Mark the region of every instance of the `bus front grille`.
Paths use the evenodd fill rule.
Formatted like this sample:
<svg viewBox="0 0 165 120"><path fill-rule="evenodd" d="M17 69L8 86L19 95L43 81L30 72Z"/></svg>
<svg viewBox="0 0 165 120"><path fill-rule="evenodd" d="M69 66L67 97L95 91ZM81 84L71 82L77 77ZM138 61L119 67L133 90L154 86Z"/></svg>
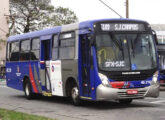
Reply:
<svg viewBox="0 0 165 120"><path fill-rule="evenodd" d="M152 75L147 74L149 75L145 74L141 75L143 74L139 75L114 75L110 76L110 79L118 81L134 81L141 80L145 80L152 77Z"/></svg>

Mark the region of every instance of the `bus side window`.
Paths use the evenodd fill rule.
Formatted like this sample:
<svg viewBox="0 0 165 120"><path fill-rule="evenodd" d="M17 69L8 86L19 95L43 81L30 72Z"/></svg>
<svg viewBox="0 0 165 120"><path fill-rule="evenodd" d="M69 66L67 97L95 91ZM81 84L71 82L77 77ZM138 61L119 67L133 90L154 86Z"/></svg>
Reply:
<svg viewBox="0 0 165 120"><path fill-rule="evenodd" d="M67 33L62 33L60 36L60 43L59 54L59 58L62 59L73 59L75 54L75 32L71 32Z"/></svg>
<svg viewBox="0 0 165 120"><path fill-rule="evenodd" d="M21 42L21 48L20 57L20 61L23 61L30 60L30 40L25 40Z"/></svg>
<svg viewBox="0 0 165 120"><path fill-rule="evenodd" d="M54 35L53 40L52 44L53 42L52 50L52 60L57 60L58 58L58 45L59 47L58 35Z"/></svg>
<svg viewBox="0 0 165 120"><path fill-rule="evenodd" d="M40 52L40 39L38 38L34 38L36 39L32 39L32 45L31 56L31 60L39 60Z"/></svg>
<svg viewBox="0 0 165 120"><path fill-rule="evenodd" d="M10 50L11 48L10 55L10 61L19 61L19 42L13 42L11 43L11 47Z"/></svg>

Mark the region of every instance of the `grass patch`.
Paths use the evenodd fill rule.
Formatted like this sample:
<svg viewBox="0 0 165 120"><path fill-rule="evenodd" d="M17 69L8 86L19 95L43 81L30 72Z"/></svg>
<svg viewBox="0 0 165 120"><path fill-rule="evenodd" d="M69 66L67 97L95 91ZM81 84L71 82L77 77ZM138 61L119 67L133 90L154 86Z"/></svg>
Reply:
<svg viewBox="0 0 165 120"><path fill-rule="evenodd" d="M19 112L12 111L10 110L0 109L0 120L54 120L49 118L33 115L31 115Z"/></svg>

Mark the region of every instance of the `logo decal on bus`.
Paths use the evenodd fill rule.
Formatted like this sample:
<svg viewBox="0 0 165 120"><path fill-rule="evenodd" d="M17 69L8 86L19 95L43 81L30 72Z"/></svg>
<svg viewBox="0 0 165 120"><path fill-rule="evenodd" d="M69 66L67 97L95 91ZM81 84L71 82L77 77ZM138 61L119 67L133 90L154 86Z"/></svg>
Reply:
<svg viewBox="0 0 165 120"><path fill-rule="evenodd" d="M139 72L122 72L122 75L126 75L137 74L142 74Z"/></svg>
<svg viewBox="0 0 165 120"><path fill-rule="evenodd" d="M17 67L17 73L21 72L20 71L20 69L18 65Z"/></svg>
<svg viewBox="0 0 165 120"><path fill-rule="evenodd" d="M7 68L6 71L7 72L9 73L13 71L12 70L11 68Z"/></svg>
<svg viewBox="0 0 165 120"><path fill-rule="evenodd" d="M18 65L17 67L17 71L16 76L19 76L17 77L21 76L20 69Z"/></svg>
<svg viewBox="0 0 165 120"><path fill-rule="evenodd" d="M129 88L130 86L130 82L126 82L128 81L124 82L124 84L122 88Z"/></svg>
<svg viewBox="0 0 165 120"><path fill-rule="evenodd" d="M141 84L150 84L151 82L152 81L147 81L143 80L142 82L141 80Z"/></svg>
<svg viewBox="0 0 165 120"><path fill-rule="evenodd" d="M136 64L132 64L131 66L132 70L136 70L137 68Z"/></svg>

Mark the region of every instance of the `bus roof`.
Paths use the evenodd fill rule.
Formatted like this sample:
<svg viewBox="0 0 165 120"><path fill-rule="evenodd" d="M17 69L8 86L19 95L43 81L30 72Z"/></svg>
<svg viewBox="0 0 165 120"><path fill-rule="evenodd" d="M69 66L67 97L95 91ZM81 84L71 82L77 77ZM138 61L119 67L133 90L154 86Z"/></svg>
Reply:
<svg viewBox="0 0 165 120"><path fill-rule="evenodd" d="M132 21L136 22L140 22L147 23L146 21L131 19L123 18L115 18L113 19L104 19L90 20L78 23L70 24L66 25L59 26L47 29L36 31L23 34L12 36L11 35L8 39L8 42L19 40L25 39L34 38L42 36L49 35L53 34L60 33L62 28L65 27L71 28L70 29L70 31L74 29L73 25L74 27L77 24L78 27L79 25L79 29L92 28L93 28L93 24L96 22L103 21L117 21L121 22L123 21L134 22Z"/></svg>

